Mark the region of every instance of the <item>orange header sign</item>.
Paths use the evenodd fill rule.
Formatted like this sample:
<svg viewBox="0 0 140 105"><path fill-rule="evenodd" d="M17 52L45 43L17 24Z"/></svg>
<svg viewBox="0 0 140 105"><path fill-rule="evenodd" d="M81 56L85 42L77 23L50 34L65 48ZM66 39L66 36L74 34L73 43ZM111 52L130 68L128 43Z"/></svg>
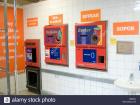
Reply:
<svg viewBox="0 0 140 105"><path fill-rule="evenodd" d="M55 15L49 16L49 25L54 25L63 24L63 14L59 14L61 15Z"/></svg>
<svg viewBox="0 0 140 105"><path fill-rule="evenodd" d="M23 29L24 31L23 26L23 9L18 8L17 11L17 68L18 72L24 72L25 68L25 64L24 51L24 34ZM9 41L8 39L9 43L9 67L11 75L13 72L14 74L14 11L12 7L8 7L7 11L8 17L8 35ZM4 30L4 25L3 6L0 6L0 67L1 67L5 68L6 66L6 59L5 52L6 54L5 47L5 34L3 28ZM5 72L0 71L0 77L1 77L5 76Z"/></svg>
<svg viewBox="0 0 140 105"><path fill-rule="evenodd" d="M130 22L118 22L113 24L113 34L116 35L138 35L139 33L139 22L137 21L132 21Z"/></svg>
<svg viewBox="0 0 140 105"><path fill-rule="evenodd" d="M38 26L38 18L36 17L34 18L28 18L27 21L27 27L33 27Z"/></svg>
<svg viewBox="0 0 140 105"><path fill-rule="evenodd" d="M95 9L97 10L93 10L81 11L81 22L91 22L100 21L101 19L101 10L99 9Z"/></svg>

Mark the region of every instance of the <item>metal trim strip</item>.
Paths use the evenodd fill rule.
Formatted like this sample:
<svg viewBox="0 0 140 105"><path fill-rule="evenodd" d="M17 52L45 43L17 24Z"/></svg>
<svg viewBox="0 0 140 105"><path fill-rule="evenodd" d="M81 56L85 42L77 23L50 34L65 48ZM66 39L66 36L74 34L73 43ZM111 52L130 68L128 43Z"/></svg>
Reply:
<svg viewBox="0 0 140 105"><path fill-rule="evenodd" d="M52 74L64 76L76 78L88 80L92 81L101 82L109 84L113 84L114 83L114 79L100 78L88 76L76 74L63 72L61 71L51 70L45 69L41 69L41 72L43 72Z"/></svg>

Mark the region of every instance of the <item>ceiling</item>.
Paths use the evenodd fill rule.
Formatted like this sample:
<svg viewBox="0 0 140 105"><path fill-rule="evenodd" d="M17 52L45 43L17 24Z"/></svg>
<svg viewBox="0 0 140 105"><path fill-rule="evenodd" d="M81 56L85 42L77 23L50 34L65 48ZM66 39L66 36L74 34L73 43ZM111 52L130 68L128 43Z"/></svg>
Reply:
<svg viewBox="0 0 140 105"><path fill-rule="evenodd" d="M32 3L37 3L35 2L44 1L42 0L17 0L17 5L21 5L20 6ZM7 3L12 4L13 4L14 0L7 0ZM0 2L3 2L5 0L0 0Z"/></svg>

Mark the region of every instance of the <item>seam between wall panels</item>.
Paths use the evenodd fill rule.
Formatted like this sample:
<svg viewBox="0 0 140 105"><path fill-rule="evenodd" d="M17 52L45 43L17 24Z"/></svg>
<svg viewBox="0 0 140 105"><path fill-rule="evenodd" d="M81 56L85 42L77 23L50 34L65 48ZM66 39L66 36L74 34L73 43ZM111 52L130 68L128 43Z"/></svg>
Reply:
<svg viewBox="0 0 140 105"><path fill-rule="evenodd" d="M41 68L41 72L53 74L58 75L69 77L77 78L87 80L93 81L106 83L109 84L114 84L114 79L100 78L88 76L78 74L68 73L54 70L42 69Z"/></svg>

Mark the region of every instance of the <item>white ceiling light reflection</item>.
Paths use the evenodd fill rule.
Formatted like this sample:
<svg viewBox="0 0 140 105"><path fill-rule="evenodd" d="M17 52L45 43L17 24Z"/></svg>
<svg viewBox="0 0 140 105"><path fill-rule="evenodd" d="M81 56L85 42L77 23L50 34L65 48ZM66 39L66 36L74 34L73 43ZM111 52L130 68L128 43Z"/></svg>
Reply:
<svg viewBox="0 0 140 105"><path fill-rule="evenodd" d="M134 9L134 11L138 11L139 10L140 12L140 1L136 1Z"/></svg>

